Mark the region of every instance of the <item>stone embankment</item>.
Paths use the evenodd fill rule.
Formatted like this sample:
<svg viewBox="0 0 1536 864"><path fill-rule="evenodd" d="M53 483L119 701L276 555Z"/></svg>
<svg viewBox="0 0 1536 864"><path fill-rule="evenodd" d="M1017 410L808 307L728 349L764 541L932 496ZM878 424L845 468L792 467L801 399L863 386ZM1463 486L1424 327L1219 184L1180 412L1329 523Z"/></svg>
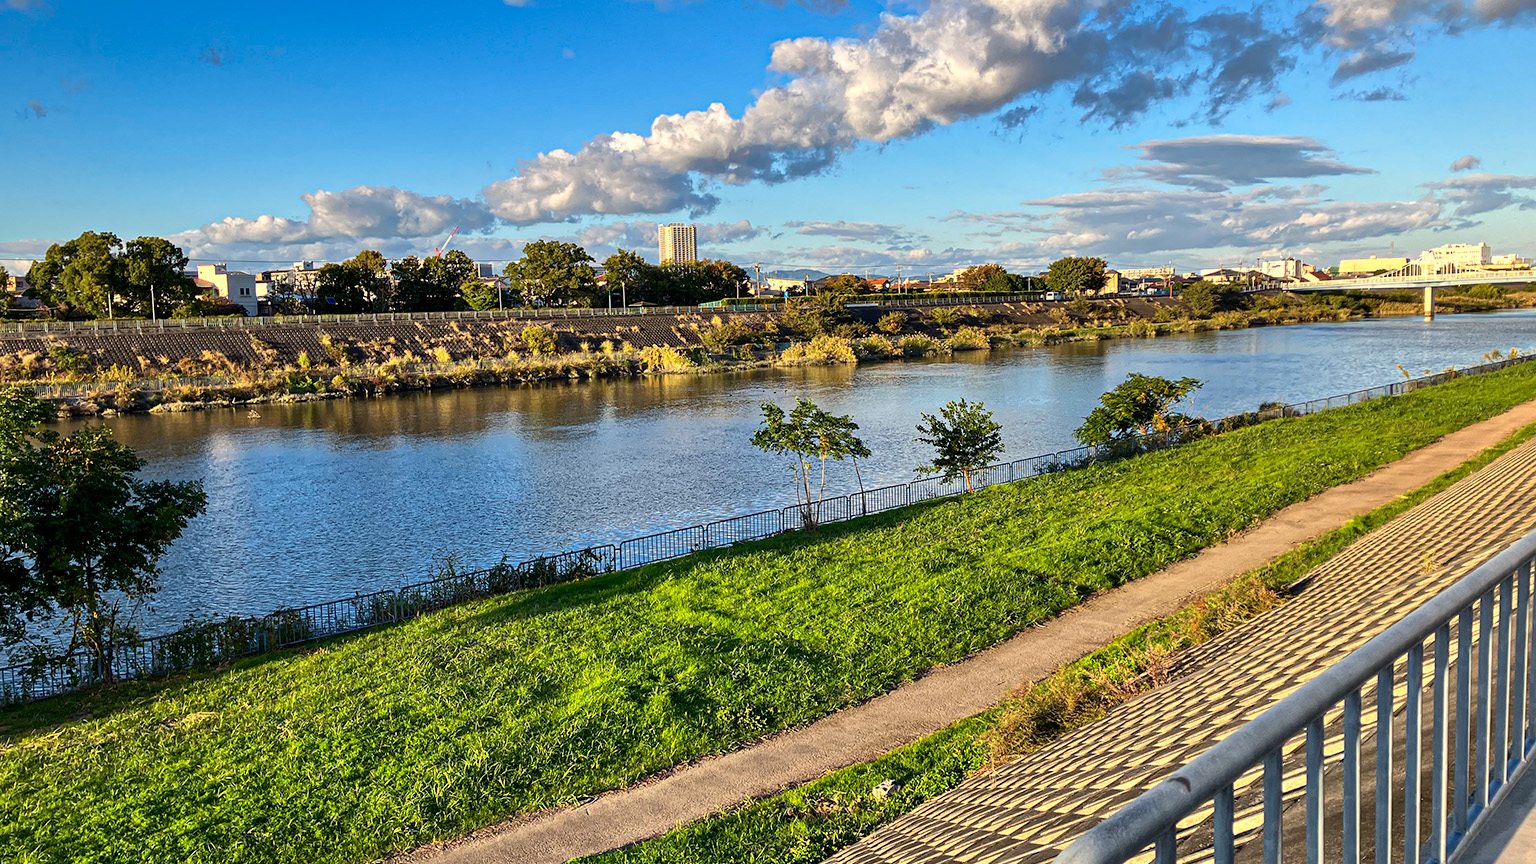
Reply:
<svg viewBox="0 0 1536 864"><path fill-rule="evenodd" d="M0 380L69 371L81 378L121 379L211 375L385 363L454 363L500 357L528 350L522 332L531 325L548 329L557 336L562 352L617 350L665 347L684 349L704 347L706 335L724 324L741 325L766 341L790 340L788 333L775 339L782 317L780 313L717 311L700 314L597 315L593 317L481 320L360 320L335 323L274 323L262 326L179 328L176 323L124 322L119 331L78 329L74 332L0 333ZM973 315L962 315L959 323L979 322L1028 328L1073 327L1089 323L1089 317L1072 312L1065 303L1020 303L956 304ZM955 306L893 308L855 307L848 310L854 319L873 328L883 314L902 310L910 318L905 332L943 337L945 310L954 315ZM1153 318L1166 298L1098 300L1096 317L1123 322Z"/></svg>

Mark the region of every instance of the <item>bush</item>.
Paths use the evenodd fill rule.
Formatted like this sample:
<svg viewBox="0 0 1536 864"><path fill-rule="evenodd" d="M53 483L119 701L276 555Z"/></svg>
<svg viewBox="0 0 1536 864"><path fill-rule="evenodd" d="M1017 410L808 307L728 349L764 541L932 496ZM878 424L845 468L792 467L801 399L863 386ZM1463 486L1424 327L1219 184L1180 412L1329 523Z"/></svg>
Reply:
<svg viewBox="0 0 1536 864"><path fill-rule="evenodd" d="M650 346L640 351L640 358L650 372L672 372L688 370L694 368L697 364L693 355L670 346Z"/></svg>
<svg viewBox="0 0 1536 864"><path fill-rule="evenodd" d="M863 339L856 346L856 351L862 356L881 358L892 357L899 357L903 353L896 343L886 336L877 334Z"/></svg>
<svg viewBox="0 0 1536 864"><path fill-rule="evenodd" d="M907 325L908 317L904 312L897 311L885 314L878 321L878 330L890 335L899 335Z"/></svg>
<svg viewBox="0 0 1536 864"><path fill-rule="evenodd" d="M929 337L918 334L902 336L898 344L902 352L909 356L920 356L932 353L939 349L939 343Z"/></svg>
<svg viewBox="0 0 1536 864"><path fill-rule="evenodd" d="M523 343L531 353L540 356L553 356L559 352L559 340L555 333L548 329L537 325L530 325L522 331L521 338Z"/></svg>
<svg viewBox="0 0 1536 864"><path fill-rule="evenodd" d="M990 341L987 335L980 329L972 326L961 326L947 341L951 350L984 350L990 348Z"/></svg>
<svg viewBox="0 0 1536 864"><path fill-rule="evenodd" d="M958 310L952 307L939 307L934 309L930 313L930 317L935 324L942 327L952 326L958 323L960 318L960 314Z"/></svg>
<svg viewBox="0 0 1536 864"><path fill-rule="evenodd" d="M780 356L783 361L793 363L855 363L857 359L852 343L846 339L828 335L814 337L810 342L793 344Z"/></svg>

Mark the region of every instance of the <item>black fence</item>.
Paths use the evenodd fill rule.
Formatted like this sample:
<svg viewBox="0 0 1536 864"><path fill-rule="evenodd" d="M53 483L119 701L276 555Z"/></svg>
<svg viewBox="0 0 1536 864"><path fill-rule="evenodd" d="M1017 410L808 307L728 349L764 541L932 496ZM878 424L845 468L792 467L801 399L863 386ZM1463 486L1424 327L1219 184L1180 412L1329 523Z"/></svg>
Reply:
<svg viewBox="0 0 1536 864"><path fill-rule="evenodd" d="M407 620L460 602L578 580L806 528L807 522L833 523L967 492L962 482L928 478L795 505L751 513L607 544L439 578L313 605L282 609L262 617L232 617L187 627L172 633L114 647L106 665L82 650L65 658L0 668L0 704L23 702L53 696L105 681L139 678L210 666L241 657ZM1139 436L1106 445L1083 447L996 464L972 474L974 490L1172 446L1208 434L1230 430L1281 417L1297 417L1413 391L1463 377L1501 370L1534 358L1534 353L1339 395L1255 411L1179 429Z"/></svg>

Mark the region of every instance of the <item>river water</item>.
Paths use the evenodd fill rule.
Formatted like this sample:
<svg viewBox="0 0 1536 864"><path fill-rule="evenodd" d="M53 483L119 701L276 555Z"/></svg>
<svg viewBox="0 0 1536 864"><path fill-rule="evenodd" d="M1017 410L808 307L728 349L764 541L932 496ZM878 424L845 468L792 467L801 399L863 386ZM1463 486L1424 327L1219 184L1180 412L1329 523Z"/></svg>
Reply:
<svg viewBox="0 0 1536 864"><path fill-rule="evenodd" d="M1002 423L1009 459L1072 447L1071 431L1103 392L1132 372L1205 380L1192 408L1210 418L1251 409L1266 401L1294 402L1401 380L1398 363L1415 373L1477 363L1487 351L1536 348L1536 309L1424 320L1396 318L962 354L953 359L556 384L400 395L381 399L259 406L259 419L242 409L108 419L120 440L140 451L153 478L204 479L209 505L164 559L163 589L144 623L146 633L174 628L188 613L256 614L420 579L433 560L452 553L469 566L586 546L792 503L789 464L749 446L760 403L806 396L836 414L852 414L874 456L860 466L866 487L909 481L928 454L912 440L919 417L958 397L985 403ZM834 469L827 494L852 490L852 473Z"/></svg>

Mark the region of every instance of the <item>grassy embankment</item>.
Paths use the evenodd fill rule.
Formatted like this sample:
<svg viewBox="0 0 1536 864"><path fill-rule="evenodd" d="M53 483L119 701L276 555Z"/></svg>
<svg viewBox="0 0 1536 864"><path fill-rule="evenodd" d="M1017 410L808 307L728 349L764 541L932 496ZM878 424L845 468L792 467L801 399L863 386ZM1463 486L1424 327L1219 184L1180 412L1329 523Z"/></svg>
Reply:
<svg viewBox="0 0 1536 864"><path fill-rule="evenodd" d="M1180 611L1134 631L1037 682L1024 682L1007 702L869 762L850 766L784 793L754 801L629 848L581 859L582 864L815 864L977 773L1039 748L1063 734L1097 720L1119 704L1169 680L1161 674L1180 653L1289 600L1288 586L1368 533L1535 436L1534 424L1422 487L1304 545ZM874 790L888 780L897 787L884 795Z"/></svg>
<svg viewBox="0 0 1536 864"><path fill-rule="evenodd" d="M504 385L543 381L654 374L695 374L763 367L871 362L901 358L947 356L957 352L1127 338L1154 338L1170 334L1346 320L1383 315L1419 314L1422 307L1411 292L1246 296L1239 300L1245 307L1198 316L1179 304L1162 305L1150 319L1114 302L1088 300L1056 305L1030 321L1010 320L982 306L908 308L889 313L875 326L855 321L825 327L802 315L746 323L740 318L688 321L702 346L690 350L557 335L543 326L522 324L470 338L457 332L410 347L395 345L394 340L350 342L338 336L322 335L323 351L285 361L253 332L251 358L237 362L215 350L196 358L138 358L136 365L100 365L60 344L46 352L0 354L0 383L75 385L81 395L64 403L73 414L124 413L379 395L403 391ZM1438 302L1445 312L1465 312L1536 306L1536 293L1474 288L1442 292ZM147 381L178 378L170 387L148 386Z"/></svg>
<svg viewBox="0 0 1536 864"><path fill-rule="evenodd" d="M0 713L0 860L345 862L363 860L636 781L659 770L792 726L877 694L936 664L954 662L1105 589L1154 571L1323 488L1353 479L1443 435L1536 396L1536 364L1308 417L1274 421L1168 450L833 525L812 536L792 535L553 588L466 604L392 628L239 662L229 669L65 697Z"/></svg>

